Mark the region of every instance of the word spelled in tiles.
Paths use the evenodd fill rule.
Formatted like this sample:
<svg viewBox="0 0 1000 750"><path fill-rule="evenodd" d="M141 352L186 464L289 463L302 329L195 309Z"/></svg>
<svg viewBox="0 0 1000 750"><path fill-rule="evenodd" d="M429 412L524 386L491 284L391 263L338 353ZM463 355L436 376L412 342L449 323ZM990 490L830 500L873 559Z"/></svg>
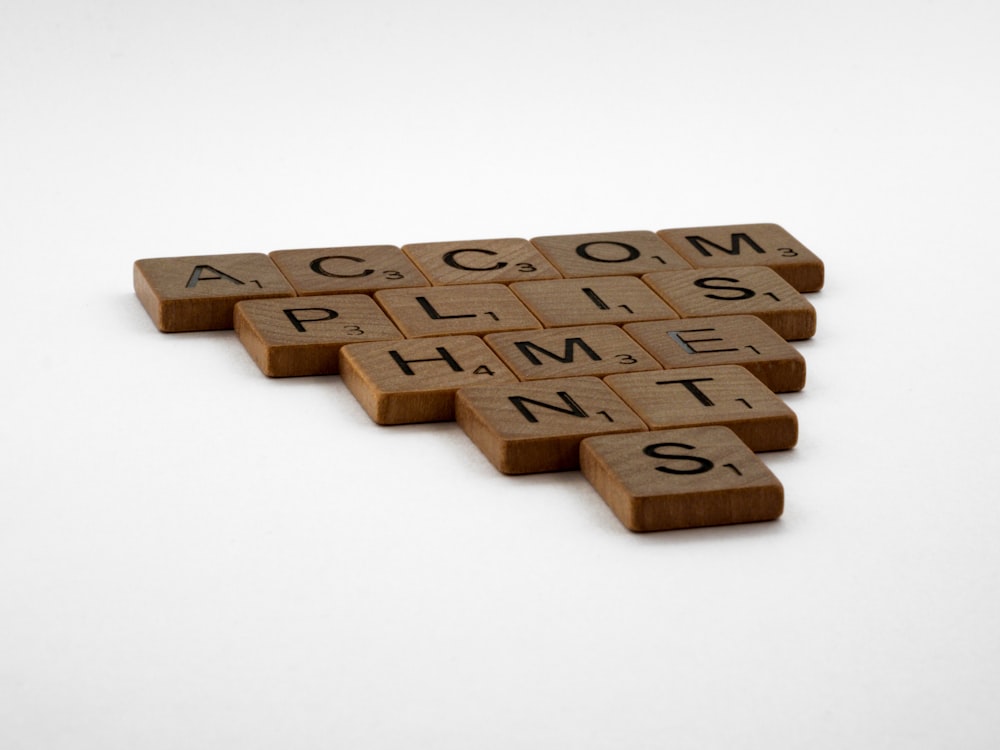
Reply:
<svg viewBox="0 0 1000 750"><path fill-rule="evenodd" d="M789 341L808 339L816 332L816 311L804 295L822 289L825 267L817 256L776 223L461 241L281 250L269 253L219 254L137 260L133 268L135 293L157 327L164 332L233 329L255 364L269 377L338 375L371 419L382 426L454 420L498 471L509 474L580 470L623 525L640 532L774 520L784 511L784 488L755 453L793 448L798 438L798 417L777 394L804 389L806 361Z"/></svg>

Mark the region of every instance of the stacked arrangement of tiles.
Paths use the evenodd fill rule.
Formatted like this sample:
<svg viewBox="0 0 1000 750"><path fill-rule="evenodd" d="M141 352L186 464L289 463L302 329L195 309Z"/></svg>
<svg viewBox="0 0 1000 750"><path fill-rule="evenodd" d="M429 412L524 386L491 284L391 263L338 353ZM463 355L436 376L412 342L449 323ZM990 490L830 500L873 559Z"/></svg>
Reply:
<svg viewBox="0 0 1000 750"><path fill-rule="evenodd" d="M475 241L283 250L266 254L227 254L138 260L134 267L135 292L160 330L170 332L233 328L262 373L272 377L338 374L374 421L384 425L455 420L499 471L512 474L580 469L626 527L638 532L776 519L784 508L783 487L754 452L792 448L799 434L796 416L776 393L798 391L805 385L805 360L788 341L812 337L816 327L815 310L802 294L822 288L824 268L818 257L777 224L752 224Z"/></svg>

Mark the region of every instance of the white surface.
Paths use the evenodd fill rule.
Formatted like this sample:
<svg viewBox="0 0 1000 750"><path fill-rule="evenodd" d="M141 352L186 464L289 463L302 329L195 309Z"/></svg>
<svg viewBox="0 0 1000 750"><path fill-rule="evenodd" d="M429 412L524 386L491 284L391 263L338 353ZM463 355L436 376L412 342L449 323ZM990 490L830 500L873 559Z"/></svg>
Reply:
<svg viewBox="0 0 1000 750"><path fill-rule="evenodd" d="M114 748L994 748L1000 740L1000 643L996 362L998 111L997 5L985 2L130 3L8 0L0 9L0 240L4 269L0 514L0 747L13 749ZM810 368L807 390L789 398L803 431L797 450L765 459L786 486L786 516L772 524L639 536L625 532L579 474L500 477L453 425L376 428L335 377L272 381L260 375L231 333L159 335L131 293L131 261L141 257L734 223L780 222L826 260L829 283L815 296L820 333L801 347Z"/></svg>

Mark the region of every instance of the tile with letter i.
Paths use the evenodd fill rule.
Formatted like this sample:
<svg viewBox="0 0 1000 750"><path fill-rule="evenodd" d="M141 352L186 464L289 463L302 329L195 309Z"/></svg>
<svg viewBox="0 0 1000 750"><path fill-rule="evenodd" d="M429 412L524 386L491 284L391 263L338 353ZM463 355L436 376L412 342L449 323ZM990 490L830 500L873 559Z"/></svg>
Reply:
<svg viewBox="0 0 1000 750"><path fill-rule="evenodd" d="M506 286L501 284L442 286L423 289L395 289L376 292L375 298L406 337L411 338L446 335L483 335L497 331L540 329L541 324Z"/></svg>
<svg viewBox="0 0 1000 750"><path fill-rule="evenodd" d="M380 289L408 287L425 287L430 285L399 247L389 245L281 250L271 252L269 256L293 286L297 294L303 296L345 293L371 293Z"/></svg>
<svg viewBox="0 0 1000 750"><path fill-rule="evenodd" d="M783 486L758 457L727 427L711 426L592 437L581 442L580 463L584 475L627 529L637 532L658 531L775 520L783 513L784 493Z"/></svg>
<svg viewBox="0 0 1000 750"><path fill-rule="evenodd" d="M542 323L545 327L556 327L601 324L620 324L633 321L671 319L679 317L675 311L638 278L630 276L610 276L513 283L510 288Z"/></svg>
<svg viewBox="0 0 1000 750"><path fill-rule="evenodd" d="M561 278L561 275L531 243L522 238L503 238L473 241L459 241L407 244L402 249L434 285L470 284L477 283L509 283L515 281Z"/></svg>
<svg viewBox="0 0 1000 750"><path fill-rule="evenodd" d="M566 278L620 275L639 275L654 271L688 269L693 267L653 232L643 230L534 237L531 241L559 270Z"/></svg>

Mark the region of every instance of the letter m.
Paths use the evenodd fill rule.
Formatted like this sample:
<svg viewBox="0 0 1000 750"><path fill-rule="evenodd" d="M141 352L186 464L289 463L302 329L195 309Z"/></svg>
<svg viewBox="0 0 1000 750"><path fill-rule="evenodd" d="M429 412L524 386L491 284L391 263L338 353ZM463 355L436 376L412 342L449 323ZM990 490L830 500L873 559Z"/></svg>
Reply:
<svg viewBox="0 0 1000 750"><path fill-rule="evenodd" d="M699 236L686 236L685 239L689 241L704 257L712 257L712 251L707 246L714 248L718 251L731 255L739 255L741 251L741 244L745 243L755 251L763 255L766 251L757 244L748 234L740 232L731 234L730 247L726 247Z"/></svg>
<svg viewBox="0 0 1000 750"><path fill-rule="evenodd" d="M571 363L574 359L574 348L578 347L593 361L598 361L602 358L579 337L565 339L564 351L562 357L557 354L529 341L515 342L515 345L528 361L535 365L541 365L543 361L533 352L537 352L562 363Z"/></svg>

